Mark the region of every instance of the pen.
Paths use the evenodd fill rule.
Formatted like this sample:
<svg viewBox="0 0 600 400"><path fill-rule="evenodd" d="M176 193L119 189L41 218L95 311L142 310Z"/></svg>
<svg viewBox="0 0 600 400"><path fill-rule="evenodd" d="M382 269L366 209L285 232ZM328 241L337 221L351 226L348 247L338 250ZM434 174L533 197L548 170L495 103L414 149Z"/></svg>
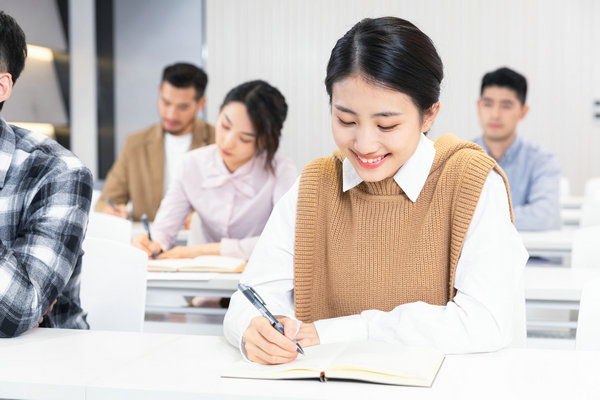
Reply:
<svg viewBox="0 0 600 400"><path fill-rule="evenodd" d="M274 317L266 307L266 304L263 300L253 288L249 286L239 283L238 286L239 289L245 296L260 312L269 322L273 327L283 335L284 335L284 328L282 324ZM294 338L293 341L296 344L298 353L305 354L302 348Z"/></svg>
<svg viewBox="0 0 600 400"><path fill-rule="evenodd" d="M148 235L148 238L151 243L152 241L152 239L149 225L147 216L145 213L141 215L141 220ZM154 250L152 253L152 258L155 259L157 258L157 254Z"/></svg>
<svg viewBox="0 0 600 400"><path fill-rule="evenodd" d="M106 203L116 212L120 213L120 211L108 196L105 198Z"/></svg>

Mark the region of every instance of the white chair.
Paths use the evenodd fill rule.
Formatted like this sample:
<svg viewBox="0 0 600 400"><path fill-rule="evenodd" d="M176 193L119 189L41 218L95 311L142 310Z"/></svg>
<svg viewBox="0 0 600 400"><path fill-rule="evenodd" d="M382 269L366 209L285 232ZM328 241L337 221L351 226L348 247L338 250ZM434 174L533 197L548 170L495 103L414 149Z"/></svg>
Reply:
<svg viewBox="0 0 600 400"><path fill-rule="evenodd" d="M590 197L585 196L582 206L581 211L580 226L585 227L600 225L600 193L598 198Z"/></svg>
<svg viewBox="0 0 600 400"><path fill-rule="evenodd" d="M90 207L90 211L94 210L97 203L100 198L102 191L100 190L94 189L93 191L91 203Z"/></svg>
<svg viewBox="0 0 600 400"><path fill-rule="evenodd" d="M94 211L90 212L86 237L102 238L115 241L126 244L130 244L132 237L132 222L128 220L111 215Z"/></svg>
<svg viewBox="0 0 600 400"><path fill-rule="evenodd" d="M524 274L522 274L518 284L513 312L513 338L510 347L522 348L526 348L527 327L526 318L526 307L524 283Z"/></svg>
<svg viewBox="0 0 600 400"><path fill-rule="evenodd" d="M567 199L571 196L570 183L569 179L565 176L561 176L560 181L560 200Z"/></svg>
<svg viewBox="0 0 600 400"><path fill-rule="evenodd" d="M88 312L87 320L91 329L101 330L142 331L144 319L146 288L146 279L148 258L144 252L129 245L106 239L87 237L83 243L84 255L82 261L80 296L82 308Z"/></svg>
<svg viewBox="0 0 600 400"><path fill-rule="evenodd" d="M583 288L580 303L579 314L576 335L576 350L600 350L600 279L597 278L588 282Z"/></svg>
<svg viewBox="0 0 600 400"><path fill-rule="evenodd" d="M597 178L589 178L586 182L585 184L584 195L586 199L591 199L600 200L600 177L595 177Z"/></svg>
<svg viewBox="0 0 600 400"><path fill-rule="evenodd" d="M202 228L202 223L200 218L195 211L192 215L191 223L190 224L189 235L187 241L187 246L192 246L206 243L203 235Z"/></svg>
<svg viewBox="0 0 600 400"><path fill-rule="evenodd" d="M600 268L600 225L577 229L574 235L571 257L571 262L572 268Z"/></svg>

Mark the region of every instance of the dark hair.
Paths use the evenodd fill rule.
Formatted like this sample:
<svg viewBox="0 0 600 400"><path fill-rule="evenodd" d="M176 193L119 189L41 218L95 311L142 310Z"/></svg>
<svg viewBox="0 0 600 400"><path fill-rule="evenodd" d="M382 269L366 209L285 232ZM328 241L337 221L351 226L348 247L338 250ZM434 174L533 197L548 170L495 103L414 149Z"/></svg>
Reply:
<svg viewBox="0 0 600 400"><path fill-rule="evenodd" d="M165 81L178 88L188 88L193 86L196 91L195 99L198 100L203 97L208 81L207 74L200 68L192 64L186 63L176 63L166 67L163 71L162 78L162 82Z"/></svg>
<svg viewBox="0 0 600 400"><path fill-rule="evenodd" d="M248 115L256 132L256 150L257 154L266 151L266 164L265 166L268 170L273 171L272 161L279 145L279 141L284 122L286 118L288 107L284 97L279 90L266 82L261 80L256 80L244 83L235 87L228 92L220 108L221 110L228 104L232 102L238 102L243 103L246 107Z"/></svg>
<svg viewBox="0 0 600 400"><path fill-rule="evenodd" d="M11 74L13 84L15 83L23 70L27 53L25 34L16 21L9 15L4 13L4 11L0 11L0 72L7 72ZM0 111L2 109L4 102L0 102Z"/></svg>
<svg viewBox="0 0 600 400"><path fill-rule="evenodd" d="M527 91L527 81L525 77L519 73L506 67L502 67L494 71L486 73L482 80L480 94L481 96L485 88L494 86L507 88L515 91L517 97L523 106L525 104Z"/></svg>
<svg viewBox="0 0 600 400"><path fill-rule="evenodd" d="M354 25L343 37L338 40L332 51L327 68L325 84L331 102L333 84L354 74L359 74L368 81L406 94L410 97L422 115L435 103L439 101L440 85L443 78L443 64L430 38L408 21L394 17L384 17L374 19L366 18Z"/></svg>

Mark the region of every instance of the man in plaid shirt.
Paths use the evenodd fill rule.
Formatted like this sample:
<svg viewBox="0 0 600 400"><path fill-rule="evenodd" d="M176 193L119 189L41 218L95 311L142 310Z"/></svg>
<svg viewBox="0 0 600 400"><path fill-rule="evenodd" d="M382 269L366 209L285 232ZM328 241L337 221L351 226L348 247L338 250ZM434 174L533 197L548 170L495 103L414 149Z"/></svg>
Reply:
<svg viewBox="0 0 600 400"><path fill-rule="evenodd" d="M0 116L0 337L13 337L37 326L69 328L88 328L84 313L80 306L79 295L82 249L81 245L86 229L92 191L92 177L90 171L71 153L49 138L8 124ZM24 33L13 18L0 11L0 109L11 94L13 85L23 68L27 51Z"/></svg>

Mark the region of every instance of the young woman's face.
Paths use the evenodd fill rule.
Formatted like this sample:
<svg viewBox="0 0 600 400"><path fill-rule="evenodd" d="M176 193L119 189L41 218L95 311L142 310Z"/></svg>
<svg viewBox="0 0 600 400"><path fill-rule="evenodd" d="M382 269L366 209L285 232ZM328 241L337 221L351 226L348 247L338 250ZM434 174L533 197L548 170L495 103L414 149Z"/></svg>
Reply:
<svg viewBox="0 0 600 400"><path fill-rule="evenodd" d="M421 117L418 109L408 95L370 83L360 76L351 76L332 84L332 128L334 139L338 147L350 161L361 178L367 182L375 182L394 176L415 151L420 139L420 133L428 131L439 109L439 103L435 104L431 111Z"/></svg>
<svg viewBox="0 0 600 400"><path fill-rule="evenodd" d="M229 171L233 172L250 160L256 152L256 133L247 112L246 106L242 103L238 102L231 102L224 106L219 115L215 129L216 133L216 142L220 155Z"/></svg>

